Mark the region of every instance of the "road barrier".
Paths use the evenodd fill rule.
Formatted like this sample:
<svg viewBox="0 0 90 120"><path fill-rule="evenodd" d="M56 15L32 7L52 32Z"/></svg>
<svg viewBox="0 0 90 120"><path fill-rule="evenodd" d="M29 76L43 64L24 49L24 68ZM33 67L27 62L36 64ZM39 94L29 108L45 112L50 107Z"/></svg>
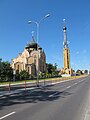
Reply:
<svg viewBox="0 0 90 120"><path fill-rule="evenodd" d="M10 94L10 83L9 81L8 87L8 91Z"/></svg>

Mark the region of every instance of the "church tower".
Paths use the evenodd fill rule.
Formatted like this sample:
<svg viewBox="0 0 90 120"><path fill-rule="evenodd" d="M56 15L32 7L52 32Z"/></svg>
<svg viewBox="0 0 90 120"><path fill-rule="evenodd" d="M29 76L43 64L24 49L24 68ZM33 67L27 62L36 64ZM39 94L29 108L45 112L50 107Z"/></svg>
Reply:
<svg viewBox="0 0 90 120"><path fill-rule="evenodd" d="M70 51L68 46L67 35L66 31L67 29L65 19L63 20L64 22L63 30L64 34L64 43L63 41L64 45L63 53L64 61L64 73L67 74L71 74L70 61Z"/></svg>

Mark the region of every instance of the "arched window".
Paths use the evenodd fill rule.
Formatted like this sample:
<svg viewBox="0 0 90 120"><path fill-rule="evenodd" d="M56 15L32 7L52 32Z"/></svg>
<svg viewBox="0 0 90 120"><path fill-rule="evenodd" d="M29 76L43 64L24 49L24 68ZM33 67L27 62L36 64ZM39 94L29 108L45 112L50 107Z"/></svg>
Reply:
<svg viewBox="0 0 90 120"><path fill-rule="evenodd" d="M19 66L18 64L17 69L19 72Z"/></svg>
<svg viewBox="0 0 90 120"><path fill-rule="evenodd" d="M34 59L34 63L36 66L36 59Z"/></svg>
<svg viewBox="0 0 90 120"><path fill-rule="evenodd" d="M36 58L36 55L34 55L34 58Z"/></svg>
<svg viewBox="0 0 90 120"><path fill-rule="evenodd" d="M36 66L36 55L34 55L34 63Z"/></svg>
<svg viewBox="0 0 90 120"><path fill-rule="evenodd" d="M28 68L28 74L29 72L29 66Z"/></svg>
<svg viewBox="0 0 90 120"><path fill-rule="evenodd" d="M19 65L20 64L16 65L16 72L19 73L19 67L20 69Z"/></svg>

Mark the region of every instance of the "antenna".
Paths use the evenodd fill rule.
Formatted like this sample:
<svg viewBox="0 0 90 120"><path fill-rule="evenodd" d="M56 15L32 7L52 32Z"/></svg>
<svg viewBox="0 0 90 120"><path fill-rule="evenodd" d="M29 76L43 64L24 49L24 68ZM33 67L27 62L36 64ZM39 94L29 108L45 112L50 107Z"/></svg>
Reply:
<svg viewBox="0 0 90 120"><path fill-rule="evenodd" d="M34 31L31 32L32 36L33 38L34 36Z"/></svg>
<svg viewBox="0 0 90 120"><path fill-rule="evenodd" d="M67 21L65 20L67 19L63 19L63 22Z"/></svg>
<svg viewBox="0 0 90 120"><path fill-rule="evenodd" d="M63 19L64 25L65 28L66 26L66 19Z"/></svg>

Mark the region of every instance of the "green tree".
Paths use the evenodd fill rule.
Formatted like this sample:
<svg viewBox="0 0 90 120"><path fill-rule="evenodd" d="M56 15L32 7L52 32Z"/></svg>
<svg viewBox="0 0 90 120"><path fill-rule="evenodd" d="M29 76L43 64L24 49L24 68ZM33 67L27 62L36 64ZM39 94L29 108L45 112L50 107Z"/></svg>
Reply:
<svg viewBox="0 0 90 120"><path fill-rule="evenodd" d="M48 64L47 62L46 66L47 68L47 72L50 74L52 74L52 66L54 66L50 63Z"/></svg>
<svg viewBox="0 0 90 120"><path fill-rule="evenodd" d="M29 78L29 73L25 70L24 70L20 72L20 79L24 79Z"/></svg>
<svg viewBox="0 0 90 120"><path fill-rule="evenodd" d="M76 74L80 75L84 73L81 72L83 71L78 69L76 72Z"/></svg>
<svg viewBox="0 0 90 120"><path fill-rule="evenodd" d="M58 71L57 73L56 69L57 71L57 64L55 63L56 64L52 66L52 74L53 76L57 76Z"/></svg>
<svg viewBox="0 0 90 120"><path fill-rule="evenodd" d="M7 60L6 62L2 62L1 65L1 73L0 71L1 75L0 73L1 77L1 81L10 81L13 77L13 69L11 67L9 62Z"/></svg>
<svg viewBox="0 0 90 120"><path fill-rule="evenodd" d="M47 71L45 77L48 78L49 77L49 73Z"/></svg>
<svg viewBox="0 0 90 120"><path fill-rule="evenodd" d="M88 70L86 70L85 69L84 74L88 74Z"/></svg>
<svg viewBox="0 0 90 120"><path fill-rule="evenodd" d="M50 77L51 75L54 76L58 76L58 72L56 71L57 69L57 64L55 63L54 65L50 63L49 64L47 63L46 67L47 65L47 71Z"/></svg>

